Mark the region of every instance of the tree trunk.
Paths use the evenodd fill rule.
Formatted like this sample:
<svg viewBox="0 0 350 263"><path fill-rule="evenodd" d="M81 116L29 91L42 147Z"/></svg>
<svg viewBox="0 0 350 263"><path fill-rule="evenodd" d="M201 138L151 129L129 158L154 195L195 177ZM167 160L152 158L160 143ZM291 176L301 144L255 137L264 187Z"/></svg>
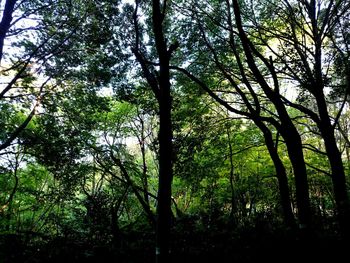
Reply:
<svg viewBox="0 0 350 263"><path fill-rule="evenodd" d="M156 240L156 258L158 263L169 262L170 237L171 217L171 198L172 172L172 135L171 112L171 105L170 86L169 79L163 79L162 83L163 83L161 90L159 105L160 113L159 147L159 181L158 192L157 215ZM169 72L165 72L163 76L169 74ZM162 78L162 67L161 69L160 75Z"/></svg>
<svg viewBox="0 0 350 263"><path fill-rule="evenodd" d="M263 133L266 145L269 152L271 158L274 164L275 169L279 187L281 205L286 226L292 229L296 229L296 223L294 215L292 211L290 193L288 184L288 180L285 168L278 154L277 148L274 143L271 132L266 126L266 125L261 122L255 121L256 124L260 129Z"/></svg>
<svg viewBox="0 0 350 263"><path fill-rule="evenodd" d="M149 203L148 186L147 164L146 159L146 145L145 126L144 121L142 118L142 116L139 116L139 119L141 127L140 134L138 137L139 142L140 146L142 161L142 178L144 193L144 199L148 206L151 204Z"/></svg>
<svg viewBox="0 0 350 263"><path fill-rule="evenodd" d="M172 188L171 190L173 176L172 167L172 142L173 136L172 132L171 109L172 100L171 96L170 73L170 68L169 66L171 54L170 47L168 51L166 40L163 31L163 23L165 16L165 10L166 1L161 5L159 0L152 0L152 16L153 30L156 48L159 59L159 75L157 75L159 91L158 101L159 105L159 119L160 123L159 136L159 172L158 195L157 211L156 234L156 263L168 263L170 259L169 255L170 251L170 233L172 212L171 211L171 198Z"/></svg>
<svg viewBox="0 0 350 263"><path fill-rule="evenodd" d="M324 97L320 95L316 95L316 99L320 118L320 122L318 126L325 144L326 153L330 163L331 171L331 175L335 199L337 210L338 219L341 231L343 236L349 238L350 236L350 207L346 184L346 179L342 157L336 142L334 131L333 127L330 120L326 104Z"/></svg>
<svg viewBox="0 0 350 263"><path fill-rule="evenodd" d="M338 219L342 234L349 239L350 235L350 205L347 192L345 173L341 154L337 145L334 132L334 126L332 125L327 106L326 97L324 93L325 86L324 79L324 74L322 66L323 61L322 58L323 44L324 40L323 35L325 32L320 30L320 23L317 14L317 3L313 0L309 6L308 13L312 26L312 34L314 42L314 69L308 78L312 80L309 86L309 90L315 97L317 105L319 117L317 124L325 144L326 151L331 167L331 174L336 204ZM323 24L331 19L327 16L323 20ZM330 4L326 11L330 11L331 6ZM338 121L336 116L335 122Z"/></svg>
<svg viewBox="0 0 350 263"><path fill-rule="evenodd" d="M306 167L303 152L301 139L299 133L296 131L291 131L296 128L293 125L293 128L285 129L281 133L286 143L288 154L293 168L295 179L296 195L296 199L298 211L299 225L302 234L308 234L311 226L311 208L309 196L309 189L308 185Z"/></svg>
<svg viewBox="0 0 350 263"><path fill-rule="evenodd" d="M177 48L177 44L168 46L164 33L164 21L167 1L163 1L162 6L159 0L152 0L152 22L155 46L157 53L159 70L155 68L150 70L151 66L140 51L139 47L139 43L137 15L138 2L136 2L136 9L134 15L134 20L136 35L136 43L132 50L137 59L141 65L144 75L154 94L157 99L159 106L159 173L157 204L156 227L156 262L161 263L169 263L170 237L171 220L172 216L171 205L172 180L173 176L172 167L172 158L173 152L172 138L173 140L171 113L172 103L170 77L170 63L171 53Z"/></svg>

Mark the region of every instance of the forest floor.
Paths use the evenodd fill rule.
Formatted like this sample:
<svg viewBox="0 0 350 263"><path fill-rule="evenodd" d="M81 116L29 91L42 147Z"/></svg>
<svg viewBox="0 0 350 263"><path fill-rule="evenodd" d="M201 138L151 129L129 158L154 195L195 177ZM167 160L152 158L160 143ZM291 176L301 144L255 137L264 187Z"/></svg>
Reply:
<svg viewBox="0 0 350 263"><path fill-rule="evenodd" d="M328 262L333 263L342 262L349 257L349 245L337 238L315 238L304 240L277 237L273 235L263 236L243 236L236 238L223 233L211 233L206 236L193 234L181 235L173 238L172 262L182 263L187 262L215 263L228 262L237 263L260 262L278 262L282 263L289 262ZM45 243L30 245L20 242L14 236L1 239L0 263L85 263L113 262L128 263L142 263L155 262L154 255L153 239L148 236L139 237L135 236L127 238L127 242L123 244L118 244L118 248L112 245L94 245L90 243L57 239Z"/></svg>

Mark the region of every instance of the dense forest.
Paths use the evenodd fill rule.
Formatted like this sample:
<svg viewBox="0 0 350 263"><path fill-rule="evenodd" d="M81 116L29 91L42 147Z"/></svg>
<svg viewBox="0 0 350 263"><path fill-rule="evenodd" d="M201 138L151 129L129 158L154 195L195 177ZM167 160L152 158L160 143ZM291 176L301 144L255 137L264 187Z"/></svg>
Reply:
<svg viewBox="0 0 350 263"><path fill-rule="evenodd" d="M339 0L29 0L0 0L0 262L158 262L295 262L305 260L313 262L334 262L343 257L349 258L347 243L350 237L350 2Z"/></svg>

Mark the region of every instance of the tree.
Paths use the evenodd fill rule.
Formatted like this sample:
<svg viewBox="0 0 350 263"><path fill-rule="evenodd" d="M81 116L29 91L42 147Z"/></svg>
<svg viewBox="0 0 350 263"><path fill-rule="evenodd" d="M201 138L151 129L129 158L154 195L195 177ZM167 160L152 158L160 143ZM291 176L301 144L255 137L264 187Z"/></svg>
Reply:
<svg viewBox="0 0 350 263"><path fill-rule="evenodd" d="M38 109L46 94L52 92L55 86L49 73L50 62L59 53L67 50L66 42L72 37L75 28L71 26L72 21L77 17L81 17L79 11L70 17L62 16L50 25L51 22L44 18L46 14L65 13L70 13L72 7L68 1L55 1L47 3L40 1L17 1L9 0L4 2L4 7L1 20L0 37L0 46L1 76L3 81L1 83L0 102L5 114L5 109L12 109L6 113L11 117L1 119L6 119L1 132L1 139L0 150L4 150L12 145L37 113ZM14 121L15 117L18 113L26 115L18 122Z"/></svg>
<svg viewBox="0 0 350 263"><path fill-rule="evenodd" d="M172 103L170 77L170 61L172 54L177 47L177 43L169 45L165 33L166 28L165 23L168 10L168 4L166 0L162 2L158 0L153 0L152 3L151 15L152 31L154 38L154 47L156 51L158 61L156 63L159 67L159 71L154 68L147 59L148 56L144 53L139 29L138 14L138 9L140 4L137 0L133 17L135 30L135 43L132 50L137 60L141 66L143 74L157 99L159 108L159 177L157 213L156 244L156 262L168 262L169 260L171 217L171 188L173 176L172 167L173 151L172 138L173 140L171 115Z"/></svg>
<svg viewBox="0 0 350 263"><path fill-rule="evenodd" d="M346 27L344 20L349 14L350 4L339 1L329 1L323 4L319 1L284 1L280 3L269 1L266 6L265 15L274 16L279 21L273 23L253 20L254 30L260 43L275 57L275 62L271 61L270 66L274 68L276 77L293 80L294 89L298 91L299 101L292 102L286 98L282 98L286 105L297 109L308 116L316 125L323 139L330 166L331 174L339 219L339 223L344 234L349 235L349 226L348 222L350 217L349 202L342 159L335 137L335 129L343 110L348 94L346 90L347 85L346 74L339 77L335 76L336 72L337 58L341 57L346 72L347 64L347 59L344 55L345 40L341 37ZM339 109L333 116L330 112L330 107L333 102L329 97L327 89L334 90L338 86L343 87L342 97ZM277 41L278 47L273 46L273 41ZM304 103L305 99L309 104ZM281 22L284 25L282 29Z"/></svg>
<svg viewBox="0 0 350 263"><path fill-rule="evenodd" d="M16 98L23 96L24 98L27 94L16 94L16 93L6 96L11 89L15 89L19 87L13 87L16 82L20 82L23 78L23 85L27 88L34 81L27 69L29 62L20 64L22 63L15 64L8 69L3 65L8 61L3 59L4 55L4 48L5 38L12 34L16 24L20 20L25 18L27 16L23 15L22 17L18 18L12 23L13 18L15 11L18 11L19 5L16 6L16 0L9 0L5 2L0 24L0 64L3 68L1 74L4 79L9 78L8 82L2 83L1 91L0 96L0 101L2 108L2 112L4 112L11 107L11 111L15 111L15 108L7 105L9 101L16 101ZM34 115L38 102L37 102L26 118L19 124L15 123L13 130L8 131L4 129L2 131L0 150L7 149L20 133L28 124ZM11 70L17 70L14 76L7 77L6 71L10 71ZM39 93L38 98L40 98L42 90L42 86L37 93ZM9 111L7 114L11 114ZM22 93L27 93L26 91Z"/></svg>
<svg viewBox="0 0 350 263"><path fill-rule="evenodd" d="M260 71L254 61L253 57L256 56L249 48L249 42L244 33L240 16L240 10L236 10L235 15L237 31L233 27L233 18L230 10L232 7L230 3L226 1L226 5L217 5L213 4L213 8L220 8L225 7L226 12L216 12L218 14L225 14L224 18L221 15L217 18L213 15L206 12L204 7L198 6L198 10L194 11L194 15L198 20L198 30L201 34L202 42L208 48L213 63L217 69L218 73L214 70L213 74L221 74L233 88L233 92L228 91L227 93L232 94L241 99L247 110L240 110L241 102L237 101L238 107L233 107L221 97L217 95L209 88L205 82L200 80L186 70L177 68L202 87L217 101L233 112L244 116L253 120L263 133L270 152L271 156L275 163L281 188L280 187L286 219L289 225L293 226L293 216L291 212L287 182L284 169L282 164L278 157L272 137L268 127L264 122L270 123L274 125L285 139L288 147L289 155L293 165L296 178L298 204L300 220L302 227L309 226L311 214L308 192L306 168L304 163L301 139L296 128L283 103L279 98L278 91L278 86L274 91L264 77L264 73ZM260 86L263 93L274 106L279 116L276 120L274 116L267 116L262 111L266 106L258 100L262 93L256 92L256 85ZM242 58L237 51L242 50L246 56L248 63L245 65ZM230 61L225 58L226 54L231 54L237 64L235 65ZM202 60L198 59L193 65L199 65L198 68L206 68L206 65L200 64ZM213 46L212 39L217 39L218 49ZM237 69L238 73L230 71L231 68ZM227 31L227 35L221 36L225 30ZM212 72L212 67L206 69ZM202 20L207 17L208 22ZM238 41L242 41L240 47ZM221 49L226 50L221 53ZM280 85L276 81L275 85Z"/></svg>

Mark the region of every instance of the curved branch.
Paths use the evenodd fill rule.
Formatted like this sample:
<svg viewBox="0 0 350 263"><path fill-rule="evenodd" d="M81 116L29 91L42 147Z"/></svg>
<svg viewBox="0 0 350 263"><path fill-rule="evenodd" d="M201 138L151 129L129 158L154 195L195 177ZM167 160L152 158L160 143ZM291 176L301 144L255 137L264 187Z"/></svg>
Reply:
<svg viewBox="0 0 350 263"><path fill-rule="evenodd" d="M10 146L11 144L19 135L27 126L30 122L34 116L36 112L37 107L39 106L42 99L42 91L44 87L50 79L49 77L42 85L41 85L38 97L36 102L33 108L30 113L20 126L18 126L14 132L7 138L5 142L3 142L0 146L0 151Z"/></svg>

